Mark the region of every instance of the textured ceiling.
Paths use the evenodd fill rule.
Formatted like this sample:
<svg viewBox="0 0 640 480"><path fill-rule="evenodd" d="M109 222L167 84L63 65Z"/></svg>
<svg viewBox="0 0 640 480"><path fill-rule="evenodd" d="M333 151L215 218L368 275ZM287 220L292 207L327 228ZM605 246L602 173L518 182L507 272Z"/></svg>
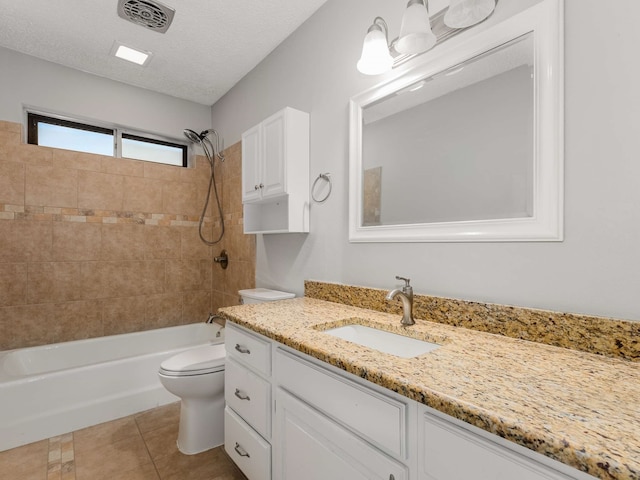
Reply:
<svg viewBox="0 0 640 480"><path fill-rule="evenodd" d="M0 46L80 70L144 88L207 105L213 104L321 6L327 0L161 0L176 11L173 21L166 34L158 33L124 20L117 15L117 0L0 0ZM153 52L153 57L146 67L141 67L109 55L116 41L138 49Z"/></svg>

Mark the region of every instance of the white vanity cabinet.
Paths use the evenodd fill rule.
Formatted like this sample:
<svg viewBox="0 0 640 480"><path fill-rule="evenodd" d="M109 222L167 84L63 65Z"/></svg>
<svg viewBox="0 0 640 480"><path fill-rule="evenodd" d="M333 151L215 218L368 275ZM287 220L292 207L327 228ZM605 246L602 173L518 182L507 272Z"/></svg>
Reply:
<svg viewBox="0 0 640 480"><path fill-rule="evenodd" d="M301 353L227 322L226 345L228 358L225 376L225 397L227 401L225 429L225 449L250 480L323 480L327 479L350 480L594 480L591 476L516 444L503 439Z"/></svg>
<svg viewBox="0 0 640 480"><path fill-rule="evenodd" d="M265 338L251 333L228 322L226 327L225 344L227 355L225 367L225 449L228 454L250 480L271 480L271 411L272 407L271 382L271 356L272 342Z"/></svg>
<svg viewBox="0 0 640 480"><path fill-rule="evenodd" d="M279 348L275 352L274 379L277 386L274 434L274 477L283 480L359 479L364 480L409 480L409 467L402 462L407 456L407 446L408 400L403 402L366 388L344 377Z"/></svg>
<svg viewBox="0 0 640 480"><path fill-rule="evenodd" d="M264 233L309 232L309 114L292 108L287 107L242 134L242 195L245 233Z"/></svg>

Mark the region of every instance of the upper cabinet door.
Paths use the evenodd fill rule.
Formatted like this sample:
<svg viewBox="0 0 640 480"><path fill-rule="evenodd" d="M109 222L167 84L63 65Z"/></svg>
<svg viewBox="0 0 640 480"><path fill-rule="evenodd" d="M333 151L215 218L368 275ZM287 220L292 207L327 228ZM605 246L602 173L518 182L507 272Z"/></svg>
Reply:
<svg viewBox="0 0 640 480"><path fill-rule="evenodd" d="M243 201L249 201L261 199L260 177L261 173L260 169L261 151L261 125L257 125L242 134L242 194Z"/></svg>
<svg viewBox="0 0 640 480"><path fill-rule="evenodd" d="M285 109L269 118L262 123L263 139L262 198L268 198L280 195L286 192L285 188L286 182L286 164L285 160L286 156L285 133L286 124Z"/></svg>

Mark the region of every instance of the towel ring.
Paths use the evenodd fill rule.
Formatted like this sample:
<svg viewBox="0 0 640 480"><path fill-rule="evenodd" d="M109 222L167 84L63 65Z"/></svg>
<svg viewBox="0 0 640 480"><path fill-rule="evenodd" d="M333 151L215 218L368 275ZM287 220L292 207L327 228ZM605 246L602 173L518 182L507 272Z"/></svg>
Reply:
<svg viewBox="0 0 640 480"><path fill-rule="evenodd" d="M330 177L330 173L321 173L315 180L312 186L311 193L312 199L317 203L324 203L329 197L331 193L332 189L332 183ZM321 179L325 180L328 184L329 188L328 191L324 197L320 199L316 198L315 191L317 183Z"/></svg>

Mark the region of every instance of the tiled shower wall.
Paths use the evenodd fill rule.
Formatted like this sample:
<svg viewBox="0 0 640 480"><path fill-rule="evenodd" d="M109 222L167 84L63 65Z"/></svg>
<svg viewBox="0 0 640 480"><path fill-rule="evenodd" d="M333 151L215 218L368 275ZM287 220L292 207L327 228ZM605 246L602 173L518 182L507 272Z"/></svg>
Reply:
<svg viewBox="0 0 640 480"><path fill-rule="evenodd" d="M197 224L208 186L209 168L205 157L197 157L194 169L81 153L22 144L20 124L0 121L0 350L136 331L202 321L219 307L238 303L237 289L255 287L255 236L243 234L240 180L241 158L240 144L227 148L225 162L216 166L216 178L225 216L226 232L221 243L210 248L199 240ZM212 221L218 214L211 207L207 213L206 236L216 237L220 226ZM224 270L212 260L224 247L230 258L228 270Z"/></svg>

